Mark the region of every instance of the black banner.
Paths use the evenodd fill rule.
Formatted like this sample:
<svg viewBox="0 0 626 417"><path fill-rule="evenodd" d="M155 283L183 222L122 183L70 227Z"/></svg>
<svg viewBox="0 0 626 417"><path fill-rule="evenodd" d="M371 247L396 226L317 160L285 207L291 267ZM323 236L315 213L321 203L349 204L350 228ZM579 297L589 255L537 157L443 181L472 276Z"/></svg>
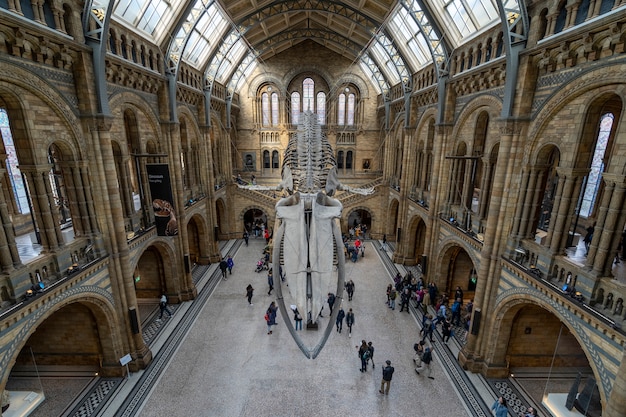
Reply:
<svg viewBox="0 0 626 417"><path fill-rule="evenodd" d="M171 185L168 164L146 164L146 167L152 200L152 204L155 217L155 222L158 236L173 236L178 234L178 228L176 214L174 209Z"/></svg>

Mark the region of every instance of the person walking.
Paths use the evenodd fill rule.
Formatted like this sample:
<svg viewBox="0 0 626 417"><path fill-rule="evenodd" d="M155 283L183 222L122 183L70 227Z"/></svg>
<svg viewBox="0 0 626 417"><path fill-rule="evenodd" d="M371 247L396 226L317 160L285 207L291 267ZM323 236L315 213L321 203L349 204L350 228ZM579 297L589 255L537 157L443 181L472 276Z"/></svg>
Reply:
<svg viewBox="0 0 626 417"><path fill-rule="evenodd" d="M501 396L495 401L495 402L491 408L494 412L495 417L507 417L508 415L508 408L506 403L506 399Z"/></svg>
<svg viewBox="0 0 626 417"><path fill-rule="evenodd" d="M353 296L355 288L355 284L354 284L353 280L349 280L345 285L346 290L348 295L348 301L352 301Z"/></svg>
<svg viewBox="0 0 626 417"><path fill-rule="evenodd" d="M160 315L157 321L161 321L164 312L167 312L169 318L170 317L172 316L172 313L167 306L168 304L168 300L166 295L162 293L159 304L160 311Z"/></svg>
<svg viewBox="0 0 626 417"><path fill-rule="evenodd" d="M333 306L335 302L336 297L335 296L333 293L328 293L328 297L327 301L330 309L330 315L332 315L333 310Z"/></svg>
<svg viewBox="0 0 626 417"><path fill-rule="evenodd" d="M272 301L270 305L266 311L265 318L267 325L268 333L266 334L270 335L274 332L272 330L272 326L276 326L276 316L278 307L276 305L275 301Z"/></svg>
<svg viewBox="0 0 626 417"><path fill-rule="evenodd" d="M273 284L274 283L273 278L273 268L270 268L268 272L267 279L269 288L268 293L268 295L271 295L272 290L274 289Z"/></svg>
<svg viewBox="0 0 626 417"><path fill-rule="evenodd" d="M424 319L422 330L419 332L423 332L423 336L422 341L424 341L428 337L431 343L432 341L433 343L433 331L435 324L434 326L433 318L431 314L429 314L425 316L425 321Z"/></svg>
<svg viewBox="0 0 626 417"><path fill-rule="evenodd" d="M244 231L243 236L244 242L245 240L245 245L248 246L249 242L249 233L246 231Z"/></svg>
<svg viewBox="0 0 626 417"><path fill-rule="evenodd" d="M390 300L391 302L390 295L393 288L393 286L392 284L388 284L386 291L387 300L386 303L389 307L390 305Z"/></svg>
<svg viewBox="0 0 626 417"><path fill-rule="evenodd" d="M246 296L250 307L251 306L253 305L251 301L253 301L252 300L254 289L250 283L246 288Z"/></svg>
<svg viewBox="0 0 626 417"><path fill-rule="evenodd" d="M227 268L230 274L232 275L232 270L234 266L234 262L231 256L229 254L227 261Z"/></svg>
<svg viewBox="0 0 626 417"><path fill-rule="evenodd" d="M422 356L421 360L421 364L414 370L419 376L421 371L430 379L434 380L434 377L431 376L431 371L432 355L430 347L426 347Z"/></svg>
<svg viewBox="0 0 626 417"><path fill-rule="evenodd" d="M382 240L381 250L386 251L388 250L387 242L387 238L386 234L384 234Z"/></svg>
<svg viewBox="0 0 626 417"><path fill-rule="evenodd" d="M336 327L338 332L341 333L343 324L344 316L345 318L345 313L342 307L340 305L340 311L339 309L338 314L336 320Z"/></svg>
<svg viewBox="0 0 626 417"><path fill-rule="evenodd" d="M294 314L295 330L297 330L295 331L302 330L302 317L297 308L294 310Z"/></svg>
<svg viewBox="0 0 626 417"><path fill-rule="evenodd" d="M346 316L346 324L348 328L349 332L349 337L351 337L352 327L354 323L354 314L352 308L350 308Z"/></svg>
<svg viewBox="0 0 626 417"><path fill-rule="evenodd" d="M413 359L414 364L418 367L420 366L422 362L422 358L425 350L425 340L424 342L423 340L419 342L414 344L413 348L415 352L415 355Z"/></svg>
<svg viewBox="0 0 626 417"><path fill-rule="evenodd" d="M372 369L376 368L375 367L375 364L373 359L374 355L374 351L375 349L371 341L369 341L368 344L369 356L368 361L371 360L372 362Z"/></svg>
<svg viewBox="0 0 626 417"><path fill-rule="evenodd" d="M391 360L386 360L386 365L382 371L382 378L379 393L383 394L388 395L392 378L394 372L394 368L391 364Z"/></svg>
<svg viewBox="0 0 626 417"><path fill-rule="evenodd" d="M228 264L226 260L222 258L222 259L220 262L219 267L221 271L222 275L222 277L225 281L227 278L227 277L226 273L228 268Z"/></svg>

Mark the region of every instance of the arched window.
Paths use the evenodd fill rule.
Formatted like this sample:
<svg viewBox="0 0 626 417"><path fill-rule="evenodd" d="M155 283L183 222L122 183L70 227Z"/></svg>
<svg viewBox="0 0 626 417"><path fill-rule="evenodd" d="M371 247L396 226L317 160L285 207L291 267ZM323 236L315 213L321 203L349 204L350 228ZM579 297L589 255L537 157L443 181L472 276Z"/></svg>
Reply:
<svg viewBox="0 0 626 417"><path fill-rule="evenodd" d="M348 96L347 120L347 125L352 126L354 125L355 105L355 95L351 93Z"/></svg>
<svg viewBox="0 0 626 417"><path fill-rule="evenodd" d="M28 213L30 212L25 184L23 180L21 172L18 168L19 162L17 156L15 147L12 136L8 114L5 109L0 109L0 131L4 145L7 157L6 161L7 171L15 198L18 211L22 214Z"/></svg>
<svg viewBox="0 0 626 417"><path fill-rule="evenodd" d="M291 95L291 119L292 117L291 123L296 126L299 122L300 106L300 94L297 92L293 92Z"/></svg>
<svg viewBox="0 0 626 417"><path fill-rule="evenodd" d="M317 97L317 110L318 120L321 126L326 124L326 94L323 92L318 92Z"/></svg>
<svg viewBox="0 0 626 417"><path fill-rule="evenodd" d="M272 168L274 169L278 169L280 161L279 160L279 152L275 150L272 153Z"/></svg>
<svg viewBox="0 0 626 417"><path fill-rule="evenodd" d="M269 126L270 124L270 102L268 93L264 92L261 99L262 103L262 126Z"/></svg>
<svg viewBox="0 0 626 417"><path fill-rule="evenodd" d="M346 99L346 95L343 93L341 93L338 98L338 108L337 123L340 127L341 126L345 125L345 119Z"/></svg>
<svg viewBox="0 0 626 417"><path fill-rule="evenodd" d="M278 94L274 92L271 96L271 102L272 122L272 126L278 126L279 122L279 109Z"/></svg>
<svg viewBox="0 0 626 417"><path fill-rule="evenodd" d="M344 167L344 152L342 151L338 151L337 156L337 168L339 169L343 169Z"/></svg>
<svg viewBox="0 0 626 417"><path fill-rule="evenodd" d="M347 151L346 154L346 169L348 170L352 170L353 166L353 152L351 151Z"/></svg>
<svg viewBox="0 0 626 417"><path fill-rule="evenodd" d="M314 81L310 78L306 78L303 82L303 101L302 103L304 111L310 111L315 112L314 93Z"/></svg>
<svg viewBox="0 0 626 417"><path fill-rule="evenodd" d="M266 151L263 151L263 165L264 169L270 169L270 154L268 150L264 150Z"/></svg>
<svg viewBox="0 0 626 417"><path fill-rule="evenodd" d="M604 158L614 119L614 115L610 113L605 113L600 119L598 136L591 164L587 182L581 204L580 215L584 217L588 217L592 214L595 202L601 182L602 177L602 173L604 169Z"/></svg>

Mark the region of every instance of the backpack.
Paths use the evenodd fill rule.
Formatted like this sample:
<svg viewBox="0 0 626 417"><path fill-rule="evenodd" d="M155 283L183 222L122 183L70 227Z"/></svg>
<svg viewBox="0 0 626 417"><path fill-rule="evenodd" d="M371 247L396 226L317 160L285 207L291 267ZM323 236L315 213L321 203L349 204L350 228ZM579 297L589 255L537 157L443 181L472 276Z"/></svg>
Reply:
<svg viewBox="0 0 626 417"><path fill-rule="evenodd" d="M423 355L422 360L424 363L429 364L430 363L432 359L432 355L430 351L425 351Z"/></svg>
<svg viewBox="0 0 626 417"><path fill-rule="evenodd" d="M366 360L370 359L371 353L369 350L370 349L366 349L363 354L363 356L362 356L364 360Z"/></svg>

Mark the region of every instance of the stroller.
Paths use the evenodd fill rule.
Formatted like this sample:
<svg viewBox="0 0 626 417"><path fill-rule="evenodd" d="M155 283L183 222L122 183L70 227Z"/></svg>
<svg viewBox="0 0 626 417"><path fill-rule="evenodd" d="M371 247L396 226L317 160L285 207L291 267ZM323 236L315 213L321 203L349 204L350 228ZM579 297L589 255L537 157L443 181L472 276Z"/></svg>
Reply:
<svg viewBox="0 0 626 417"><path fill-rule="evenodd" d="M264 257L257 261L256 266L255 272L259 273L267 268L266 262Z"/></svg>

